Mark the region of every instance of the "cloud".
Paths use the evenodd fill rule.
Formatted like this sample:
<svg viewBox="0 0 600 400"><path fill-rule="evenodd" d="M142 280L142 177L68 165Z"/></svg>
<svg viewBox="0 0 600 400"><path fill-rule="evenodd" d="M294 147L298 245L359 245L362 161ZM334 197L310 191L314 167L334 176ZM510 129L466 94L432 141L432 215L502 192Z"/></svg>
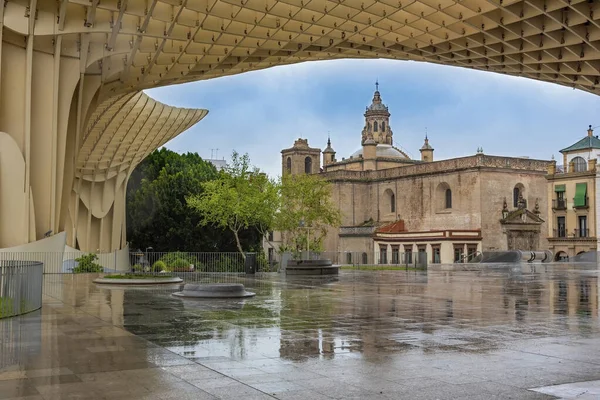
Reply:
<svg viewBox="0 0 600 400"><path fill-rule="evenodd" d="M474 154L478 146L483 146L485 153L514 156L526 155L546 159L584 136L588 124L600 125L600 97L553 84L499 74L425 63L388 60L336 60L301 63L205 81L155 89L147 91L152 97L171 105L209 109L209 115L194 127L171 141L165 146L176 151L195 151L205 158L210 158L212 149L219 148L218 156L228 158L233 150L249 154L254 164L274 176L281 172L281 149L290 147L298 137L308 138L311 146L324 148L329 133L338 158L347 157L359 147L365 107L371 102L375 80L379 79L381 93L392 114L391 122L395 143L404 148L414 157L418 157L426 129L435 150L436 159Z"/></svg>

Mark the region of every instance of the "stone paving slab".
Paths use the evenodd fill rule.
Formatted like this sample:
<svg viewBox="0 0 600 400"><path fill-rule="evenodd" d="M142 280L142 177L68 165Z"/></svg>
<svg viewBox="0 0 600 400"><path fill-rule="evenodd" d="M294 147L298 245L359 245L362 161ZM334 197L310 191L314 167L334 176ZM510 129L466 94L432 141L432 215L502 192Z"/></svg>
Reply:
<svg viewBox="0 0 600 400"><path fill-rule="evenodd" d="M598 317L598 268L561 264L523 275L513 269L486 271L443 271L343 272L335 280L299 279L289 280L276 274L229 278L258 294L250 300L191 302L170 296L174 289L104 288L96 286L87 275L51 276L46 278L43 310L16 318L0 320L0 399L52 400L57 399L316 399L552 399L584 388L598 398L594 384L576 382L600 380L600 325Z"/></svg>

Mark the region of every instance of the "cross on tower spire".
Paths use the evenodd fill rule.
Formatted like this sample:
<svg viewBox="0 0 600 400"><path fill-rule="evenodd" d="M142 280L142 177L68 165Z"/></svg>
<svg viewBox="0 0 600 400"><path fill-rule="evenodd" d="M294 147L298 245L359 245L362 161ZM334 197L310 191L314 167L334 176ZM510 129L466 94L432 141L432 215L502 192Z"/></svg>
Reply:
<svg viewBox="0 0 600 400"><path fill-rule="evenodd" d="M376 80L376 91L378 91L378 87L379 85L378 80Z"/></svg>

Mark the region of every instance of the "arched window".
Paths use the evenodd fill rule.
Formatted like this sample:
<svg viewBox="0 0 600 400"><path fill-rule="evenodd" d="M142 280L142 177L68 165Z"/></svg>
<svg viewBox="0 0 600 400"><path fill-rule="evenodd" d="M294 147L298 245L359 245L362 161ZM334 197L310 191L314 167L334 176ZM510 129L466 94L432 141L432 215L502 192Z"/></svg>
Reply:
<svg viewBox="0 0 600 400"><path fill-rule="evenodd" d="M394 192L390 189L386 189L384 192L382 208L383 212L387 214L388 213L395 213L396 211L395 196Z"/></svg>
<svg viewBox="0 0 600 400"><path fill-rule="evenodd" d="M587 171L587 163L584 158L578 156L573 158L572 161L574 164L574 172L583 172Z"/></svg>
<svg viewBox="0 0 600 400"><path fill-rule="evenodd" d="M311 174L312 172L312 158L310 157L306 157L305 160L305 173L307 174Z"/></svg>
<svg viewBox="0 0 600 400"><path fill-rule="evenodd" d="M382 122L381 125L381 131L384 132L385 132L386 128L386 126L385 122Z"/></svg>
<svg viewBox="0 0 600 400"><path fill-rule="evenodd" d="M374 132L378 132L378 125L377 121L374 121L373 124L373 128Z"/></svg>
<svg viewBox="0 0 600 400"><path fill-rule="evenodd" d="M523 199L523 206L526 206L525 197L525 188L522 183L517 183L519 184L516 184L513 190L513 206L514 208L518 208L520 199Z"/></svg>
<svg viewBox="0 0 600 400"><path fill-rule="evenodd" d="M291 161L291 157L288 157L286 161L286 169L287 173L291 173L292 162Z"/></svg>
<svg viewBox="0 0 600 400"><path fill-rule="evenodd" d="M369 121L367 124L367 131L370 132L371 130L371 124Z"/></svg>
<svg viewBox="0 0 600 400"><path fill-rule="evenodd" d="M434 204L435 204L436 211L449 210L452 208L452 193L449 184L446 182L440 182L437 186L435 193L435 200Z"/></svg>

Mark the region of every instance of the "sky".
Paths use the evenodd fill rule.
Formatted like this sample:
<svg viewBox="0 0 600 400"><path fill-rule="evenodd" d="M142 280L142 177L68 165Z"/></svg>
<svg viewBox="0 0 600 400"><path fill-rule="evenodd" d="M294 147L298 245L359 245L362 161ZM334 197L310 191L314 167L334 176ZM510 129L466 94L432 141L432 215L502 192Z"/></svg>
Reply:
<svg viewBox="0 0 600 400"><path fill-rule="evenodd" d="M281 174L281 150L292 146L296 138L307 138L311 147L325 148L328 134L339 161L359 149L365 109L371 102L377 80L383 102L389 107L394 144L407 152L411 158L420 159L419 150L426 134L435 150L434 160L474 155L481 146L485 154L550 160L553 155L562 164L559 150L574 143L586 135L588 125L597 126L600 135L600 96L549 83L462 68L415 62L373 59L318 61L278 67L210 80L158 88L146 91L150 96L172 106L209 109L209 114L195 126L167 143L164 147L179 152L196 152L203 158L230 159L232 152L248 153L253 164L274 177Z"/></svg>

